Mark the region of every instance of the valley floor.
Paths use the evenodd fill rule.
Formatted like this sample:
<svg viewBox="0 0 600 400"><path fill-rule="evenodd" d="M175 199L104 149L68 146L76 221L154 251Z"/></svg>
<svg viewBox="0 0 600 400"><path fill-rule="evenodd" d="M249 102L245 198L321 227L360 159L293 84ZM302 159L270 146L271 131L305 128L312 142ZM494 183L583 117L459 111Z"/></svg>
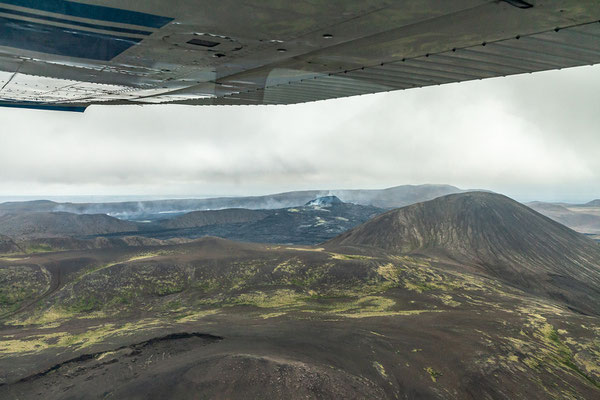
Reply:
<svg viewBox="0 0 600 400"><path fill-rule="evenodd" d="M600 397L600 317L571 311L559 301L531 295L501 281L472 272L448 259L387 253L383 251L245 244L208 237L192 243L158 247L63 252L0 257L0 398L76 398L251 398L548 399L590 399Z"/></svg>

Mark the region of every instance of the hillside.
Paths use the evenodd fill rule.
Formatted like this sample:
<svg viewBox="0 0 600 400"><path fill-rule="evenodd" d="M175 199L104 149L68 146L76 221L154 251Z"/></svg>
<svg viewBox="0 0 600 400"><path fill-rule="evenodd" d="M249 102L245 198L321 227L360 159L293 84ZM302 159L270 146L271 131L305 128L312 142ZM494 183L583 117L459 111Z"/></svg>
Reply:
<svg viewBox="0 0 600 400"><path fill-rule="evenodd" d="M8 214L0 215L0 234L8 235L17 238L57 237L62 236L81 236L98 235L119 232L132 232L137 231L138 227L136 224L101 214L80 215L62 212L36 212L34 213L26 213Z"/></svg>
<svg viewBox="0 0 600 400"><path fill-rule="evenodd" d="M400 253L423 254L443 257L461 265L464 269L501 279L527 292L557 299L567 299L573 308L586 313L597 313L600 308L600 246L593 241L507 197L490 193L472 192L463 194L450 195L388 212L331 240L325 244L327 248L360 247L372 247Z"/></svg>
<svg viewBox="0 0 600 400"><path fill-rule="evenodd" d="M0 236L0 254L4 254L17 253L21 251L21 249L13 239L7 236L1 235Z"/></svg>
<svg viewBox="0 0 600 400"><path fill-rule="evenodd" d="M204 211L197 211L185 214L171 219L167 219L159 222L160 226L166 229L173 229L199 227L210 225L216 225L238 223L247 223L260 220L267 216L268 212L259 210L239 209L222 209L224 210Z"/></svg>
<svg viewBox="0 0 600 400"><path fill-rule="evenodd" d="M547 299L526 294L501 280L473 274L437 258L403 255L375 248L361 254L317 247L276 246L234 242L208 237L190 243L157 247L131 247L0 257L0 398L15 399L113 398L142 399L250 398L289 399L301 398L398 399L596 399L600 391L600 355L597 350L599 317L578 314L568 310L569 298ZM577 279L570 291L581 290Z"/></svg>
<svg viewBox="0 0 600 400"><path fill-rule="evenodd" d="M34 212L50 212L55 210L59 205L59 203L47 200L35 200L33 201L10 202L0 203L0 214L9 213Z"/></svg>

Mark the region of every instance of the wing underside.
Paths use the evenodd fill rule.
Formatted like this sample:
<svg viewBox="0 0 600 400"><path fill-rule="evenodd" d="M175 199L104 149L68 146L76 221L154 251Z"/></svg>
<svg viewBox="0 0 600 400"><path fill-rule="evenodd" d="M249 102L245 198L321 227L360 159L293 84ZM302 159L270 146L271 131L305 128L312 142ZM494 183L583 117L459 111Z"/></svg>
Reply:
<svg viewBox="0 0 600 400"><path fill-rule="evenodd" d="M19 107L80 111L93 104L156 104L229 105L292 104L351 96L595 64L600 62L600 1L518 1L460 0L449 2L425 0L419 2L391 0L367 1L346 0L282 2L273 0L239 2L232 0L196 2L189 0L136 2L137 9L123 9L119 1L0 0L0 105Z"/></svg>

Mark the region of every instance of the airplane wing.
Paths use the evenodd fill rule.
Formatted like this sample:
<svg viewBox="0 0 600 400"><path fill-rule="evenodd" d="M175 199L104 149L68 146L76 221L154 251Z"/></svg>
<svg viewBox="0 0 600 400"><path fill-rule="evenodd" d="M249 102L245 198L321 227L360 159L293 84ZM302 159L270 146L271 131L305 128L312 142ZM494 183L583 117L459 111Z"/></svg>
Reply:
<svg viewBox="0 0 600 400"><path fill-rule="evenodd" d="M162 104L216 105L292 104L313 101L593 64L600 62L600 2L596 0L300 0L294 1L266 0L127 0L0 0L0 106L80 111L91 105Z"/></svg>

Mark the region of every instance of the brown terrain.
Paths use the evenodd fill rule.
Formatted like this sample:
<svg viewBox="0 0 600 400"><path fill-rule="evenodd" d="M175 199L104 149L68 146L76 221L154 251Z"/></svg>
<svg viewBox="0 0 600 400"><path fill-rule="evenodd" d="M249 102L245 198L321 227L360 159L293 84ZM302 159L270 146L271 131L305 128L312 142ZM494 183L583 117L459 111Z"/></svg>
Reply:
<svg viewBox="0 0 600 400"><path fill-rule="evenodd" d="M470 193L445 196L428 202L420 203L386 213L329 241L326 247L372 247L405 254L416 254L453 260L471 272L496 278L527 292L562 300L581 312L598 314L600 309L600 276L599 272L600 246L584 236L539 214L527 207L502 195L480 192Z"/></svg>
<svg viewBox="0 0 600 400"><path fill-rule="evenodd" d="M467 193L447 196L383 214L319 246L296 246L234 242L209 236L189 243L157 243L80 250L19 253L0 256L0 398L39 399L111 398L120 399L264 398L535 399L591 399L600 397L600 249L595 242L503 196L484 193Z"/></svg>

